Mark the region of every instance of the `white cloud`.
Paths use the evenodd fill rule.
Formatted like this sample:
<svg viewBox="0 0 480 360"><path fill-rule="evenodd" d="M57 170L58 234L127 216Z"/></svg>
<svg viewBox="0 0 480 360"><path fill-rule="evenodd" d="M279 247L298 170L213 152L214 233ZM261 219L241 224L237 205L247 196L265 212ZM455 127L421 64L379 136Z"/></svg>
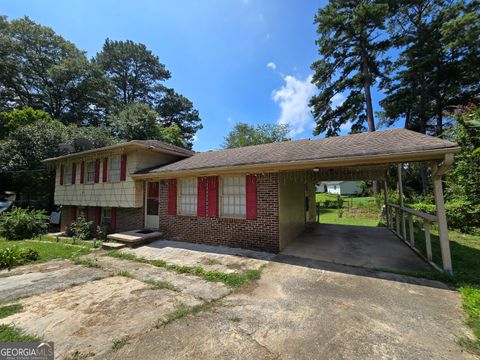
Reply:
<svg viewBox="0 0 480 360"><path fill-rule="evenodd" d="M227 117L227 121L231 124L233 124L233 120L232 117Z"/></svg>
<svg viewBox="0 0 480 360"><path fill-rule="evenodd" d="M341 106L346 99L345 95L342 94L344 93L338 93L334 95L331 100L332 104L332 108L337 108L335 107Z"/></svg>
<svg viewBox="0 0 480 360"><path fill-rule="evenodd" d="M281 113L277 123L282 124L288 124L291 129L290 135L293 136L298 135L308 129L313 129L314 125L313 119L310 113L310 109L308 105L309 100L315 92L316 88L311 82L312 76L308 76L305 80L300 80L293 76L288 75L283 77L285 84L280 88L273 91L272 96L273 100L280 105Z"/></svg>
<svg viewBox="0 0 480 360"><path fill-rule="evenodd" d="M266 66L268 67L266 68L272 69L274 72L276 69L276 64L273 62L269 62Z"/></svg>
<svg viewBox="0 0 480 360"><path fill-rule="evenodd" d="M267 41L268 40L269 40L271 35L269 34L271 33L267 33L265 37Z"/></svg>

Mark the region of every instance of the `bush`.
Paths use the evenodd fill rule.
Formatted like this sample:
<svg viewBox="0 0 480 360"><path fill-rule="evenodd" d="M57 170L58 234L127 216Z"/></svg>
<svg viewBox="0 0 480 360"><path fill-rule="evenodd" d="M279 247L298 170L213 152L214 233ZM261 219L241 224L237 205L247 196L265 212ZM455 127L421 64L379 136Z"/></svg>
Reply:
<svg viewBox="0 0 480 360"><path fill-rule="evenodd" d="M89 221L85 219L82 213L77 218L69 227L69 232L74 236L80 240L90 240L96 237L97 233L97 228L93 221Z"/></svg>
<svg viewBox="0 0 480 360"><path fill-rule="evenodd" d="M15 208L14 209L0 214L0 236L7 238L9 240L15 240L30 239L47 233L48 227L48 218L43 210L34 210Z"/></svg>
<svg viewBox="0 0 480 360"><path fill-rule="evenodd" d="M474 205L471 201L465 200L453 200L455 201L450 201L445 204L445 208L447 217L448 225L451 229L456 229L465 232L472 232L476 228L480 226L480 207ZM434 204L422 203L417 203L409 205L415 210L434 215L436 214L436 207Z"/></svg>
<svg viewBox="0 0 480 360"><path fill-rule="evenodd" d="M9 269L15 266L21 265L38 260L39 258L39 254L36 250L29 248L19 248L15 246L0 249L0 270L5 268Z"/></svg>

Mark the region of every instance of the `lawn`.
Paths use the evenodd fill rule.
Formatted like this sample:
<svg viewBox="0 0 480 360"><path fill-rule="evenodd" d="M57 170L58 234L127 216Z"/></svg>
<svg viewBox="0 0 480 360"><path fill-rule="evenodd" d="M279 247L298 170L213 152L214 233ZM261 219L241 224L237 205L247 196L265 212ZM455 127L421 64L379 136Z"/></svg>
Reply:
<svg viewBox="0 0 480 360"><path fill-rule="evenodd" d="M366 197L350 196L341 196L343 203L342 210L337 209L336 206L338 195L327 193L316 193L316 202L320 204L320 223L344 225L373 226L378 226L380 215L378 208L375 202L375 197L371 196ZM325 207L326 203L331 203Z"/></svg>
<svg viewBox="0 0 480 360"><path fill-rule="evenodd" d="M89 252L92 246L92 242L81 242L76 245L71 244L71 240L56 242L56 239L48 236L44 236L39 239L33 240L9 241L4 238L0 238L0 249L15 246L19 248L30 248L38 251L39 255L39 260L36 262L45 262L51 260L60 258L67 259L71 258L75 256L85 254Z"/></svg>

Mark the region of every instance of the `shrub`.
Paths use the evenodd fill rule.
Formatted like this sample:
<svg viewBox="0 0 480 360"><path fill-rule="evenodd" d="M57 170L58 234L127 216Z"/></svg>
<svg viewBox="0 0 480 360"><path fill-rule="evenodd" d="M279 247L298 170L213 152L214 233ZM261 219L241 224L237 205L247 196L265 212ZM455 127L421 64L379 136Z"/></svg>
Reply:
<svg viewBox="0 0 480 360"><path fill-rule="evenodd" d="M22 265L39 259L39 254L36 250L29 248L19 248L15 246L0 249L0 270L5 268L9 269L15 266Z"/></svg>
<svg viewBox="0 0 480 360"><path fill-rule="evenodd" d="M30 239L47 233L48 227L48 218L44 211L31 209L33 210L18 208L14 208L13 210L6 212L0 214L0 236L7 238L9 240L15 240Z"/></svg>
<svg viewBox="0 0 480 360"><path fill-rule="evenodd" d="M93 222L86 220L82 213L77 218L70 226L69 229L71 231L72 235L76 237L80 240L90 240L96 237L97 232L97 228Z"/></svg>
<svg viewBox="0 0 480 360"><path fill-rule="evenodd" d="M472 232L475 228L480 226L480 207L474 205L471 201L465 200L454 200L446 203L445 206L448 224L451 229L456 229L465 232ZM434 204L422 203L415 203L410 206L415 210L434 215L436 214L436 207Z"/></svg>

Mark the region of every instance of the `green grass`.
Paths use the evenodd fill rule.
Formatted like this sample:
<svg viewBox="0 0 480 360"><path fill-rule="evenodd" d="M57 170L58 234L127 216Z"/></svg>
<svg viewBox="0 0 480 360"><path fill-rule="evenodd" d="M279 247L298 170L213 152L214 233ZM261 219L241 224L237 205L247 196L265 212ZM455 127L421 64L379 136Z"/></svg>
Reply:
<svg viewBox="0 0 480 360"><path fill-rule="evenodd" d="M169 264L162 260L150 260L143 258L136 257L135 255L128 253L120 252L113 250L104 254L105 256L109 256L126 260L150 264L154 266L161 267L180 274L188 274L198 276L208 281L217 282L222 282L229 287L236 288L241 286L246 282L259 279L261 275L261 271L263 270L263 266L259 269L248 270L242 273L225 273L218 271L208 271L200 266L194 266L196 267Z"/></svg>
<svg viewBox="0 0 480 360"><path fill-rule="evenodd" d="M113 351L117 351L126 345L129 344L129 337L124 337L122 338L113 340L112 345L112 349Z"/></svg>
<svg viewBox="0 0 480 360"><path fill-rule="evenodd" d="M480 355L480 237L477 235L464 234L456 231L449 231L450 243L454 276L449 276L443 273L435 272L402 272L403 274L413 276L443 281L454 287L459 291L463 298L463 307L467 317L466 322L471 328L476 338L475 340L468 339L464 338L459 341L465 348L474 353ZM432 250L433 261L441 268L442 267L441 252L437 229L433 226L431 230ZM426 251L424 233L419 223L415 227L415 247L426 257Z"/></svg>
<svg viewBox="0 0 480 360"><path fill-rule="evenodd" d="M39 260L36 262L44 262L55 259L68 259L88 253L91 247L84 245L75 245L65 244L60 242L58 243L44 238L35 240L9 241L3 238L0 238L0 248L5 248L13 246L17 246L19 248L31 248L38 251L39 255Z"/></svg>
<svg viewBox="0 0 480 360"><path fill-rule="evenodd" d="M133 277L131 273L127 271L122 271L118 273L119 276L128 277L126 278L131 278Z"/></svg>
<svg viewBox="0 0 480 360"><path fill-rule="evenodd" d="M378 226L379 222L379 218L377 216L373 217L369 216L363 214L355 217L351 217L347 214L347 210L345 209L341 218L339 217L337 209L332 209L320 208L320 223L327 224L349 225L366 226L370 226L374 227Z"/></svg>
<svg viewBox="0 0 480 360"><path fill-rule="evenodd" d="M0 342L37 342L41 340L36 337L28 335L20 329L12 325L8 325L2 324L4 325L0 325Z"/></svg>
<svg viewBox="0 0 480 360"><path fill-rule="evenodd" d="M357 204L363 204L375 201L375 197L371 196L366 196L362 197L362 196L349 195L348 195L341 196L344 201L344 204L348 203ZM325 193L316 193L316 202L332 201L336 201L338 196L337 194Z"/></svg>
<svg viewBox="0 0 480 360"><path fill-rule="evenodd" d="M166 289L177 292L179 291L174 285L167 281L147 280L146 280L143 282L157 289Z"/></svg>
<svg viewBox="0 0 480 360"><path fill-rule="evenodd" d="M180 319L189 315L196 315L202 311L206 311L212 308L218 304L221 300L213 300L211 301L206 301L200 304L193 306L188 306L183 303L175 307L174 311L168 314L166 318L157 320L155 327L159 328L168 324L176 320Z"/></svg>
<svg viewBox="0 0 480 360"><path fill-rule="evenodd" d="M11 305L7 305L0 307L0 319L3 318L7 317L16 313L22 310L23 308L24 307L20 304L9 304Z"/></svg>

